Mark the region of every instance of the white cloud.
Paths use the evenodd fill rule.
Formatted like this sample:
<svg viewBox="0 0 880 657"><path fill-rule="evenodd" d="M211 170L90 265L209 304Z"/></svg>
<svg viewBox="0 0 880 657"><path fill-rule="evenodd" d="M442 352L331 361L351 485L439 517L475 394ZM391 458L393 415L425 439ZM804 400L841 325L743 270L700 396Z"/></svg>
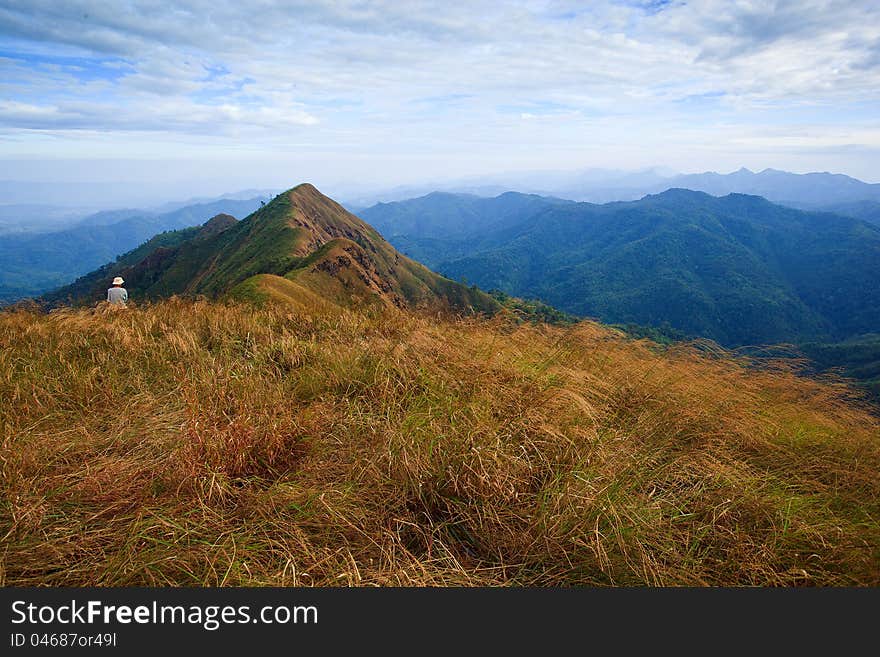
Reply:
<svg viewBox="0 0 880 657"><path fill-rule="evenodd" d="M0 37L3 47L0 116L0 151L20 153L31 132L69 140L71 132L118 134L128 151L152 150L149 134L162 132L203 147L211 138L218 154L243 139L266 148L296 149L299 158L368 155L396 162L433 153L451 167L466 159L473 167L513 161L535 168L567 162L599 165L626 153L634 166L687 159L687 152L703 152L707 140L734 153L743 146L773 148L773 133L789 145L791 126L807 122L824 145L860 143L842 140L872 136L864 108L880 102L880 5L873 1L811 0L788 1L598 2L467 3L463 2L241 2L213 0L133 1L123 5L92 0L7 0L0 9ZM489 145L496 150L473 157L473 144ZM565 110L543 112L540 103ZM584 144L614 149L603 153ZM552 114L553 121L530 120Z"/></svg>

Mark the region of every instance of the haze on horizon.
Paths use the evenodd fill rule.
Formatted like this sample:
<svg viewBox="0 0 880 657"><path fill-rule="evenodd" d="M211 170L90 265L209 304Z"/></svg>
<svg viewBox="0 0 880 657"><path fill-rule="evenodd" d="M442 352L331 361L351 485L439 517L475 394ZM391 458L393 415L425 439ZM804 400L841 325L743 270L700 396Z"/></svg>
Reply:
<svg viewBox="0 0 880 657"><path fill-rule="evenodd" d="M796 172L831 171L880 182L880 4L873 1L809 0L766 2L624 0L589 3L561 1L512 3L408 2L222 2L214 0L108 3L95 0L5 0L0 3L0 180L82 182L129 186L158 201L256 188L277 190L306 179L333 193L518 171L665 167L682 172L782 169Z"/></svg>

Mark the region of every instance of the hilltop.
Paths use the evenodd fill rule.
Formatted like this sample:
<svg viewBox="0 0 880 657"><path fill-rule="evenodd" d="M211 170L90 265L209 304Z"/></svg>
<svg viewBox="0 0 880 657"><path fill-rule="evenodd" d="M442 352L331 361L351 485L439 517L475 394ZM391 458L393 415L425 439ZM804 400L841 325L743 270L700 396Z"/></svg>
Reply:
<svg viewBox="0 0 880 657"><path fill-rule="evenodd" d="M119 259L44 297L49 302L91 303L101 299L111 277L122 275L133 299L145 300L180 295L201 295L245 299L259 303L274 302L297 306L314 299L336 306L359 304L493 313L500 305L486 294L437 275L416 262L400 254L369 225L307 183L285 191L241 221L215 218L200 228L158 237Z"/></svg>
<svg viewBox="0 0 880 657"><path fill-rule="evenodd" d="M114 313L92 308L0 311L0 482L1 586L337 586L341 585L582 586L624 585L877 586L880 582L880 426L841 383L796 377L784 363L754 363L699 344L663 350L588 321L566 328L510 323L506 318L440 318L387 306L368 312L304 304L294 313L285 305L196 302L178 298Z"/></svg>

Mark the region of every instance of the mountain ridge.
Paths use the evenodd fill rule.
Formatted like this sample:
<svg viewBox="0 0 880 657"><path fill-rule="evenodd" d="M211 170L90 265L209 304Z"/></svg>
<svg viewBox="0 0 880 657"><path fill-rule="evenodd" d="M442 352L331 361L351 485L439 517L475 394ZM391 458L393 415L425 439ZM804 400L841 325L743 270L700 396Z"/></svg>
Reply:
<svg viewBox="0 0 880 657"><path fill-rule="evenodd" d="M776 203L812 209L843 203L853 203L866 200L880 201L880 183L869 183L845 174L826 172L795 173L767 167L756 172L744 167L729 173L710 171L695 173L678 173L655 168L636 171L592 169L577 171L547 171L515 172L466 178L427 185L412 185L351 197L351 204L360 210L371 207L378 202L404 201L438 191L453 194L470 194L485 198L493 197L508 191L602 204L610 202L638 200L646 195L658 193L671 187L681 187L722 196L731 192L761 195Z"/></svg>
<svg viewBox="0 0 880 657"><path fill-rule="evenodd" d="M361 303L401 307L436 307L493 314L500 306L492 297L438 275L396 251L375 229L306 182L283 192L244 219L215 217L195 232L167 239L167 244L139 248L136 255L129 255L45 296L47 302L89 302L98 299L110 276L123 275L133 299L157 299L177 294L243 298L260 301L286 301L305 290L339 306Z"/></svg>

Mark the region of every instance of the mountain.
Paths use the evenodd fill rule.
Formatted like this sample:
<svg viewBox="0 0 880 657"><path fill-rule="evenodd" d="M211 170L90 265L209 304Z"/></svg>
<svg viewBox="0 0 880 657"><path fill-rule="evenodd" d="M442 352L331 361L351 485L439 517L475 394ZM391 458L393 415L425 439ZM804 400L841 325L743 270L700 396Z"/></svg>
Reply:
<svg viewBox="0 0 880 657"><path fill-rule="evenodd" d="M655 167L638 171L630 171L590 169L566 176L544 176L541 183L542 189L551 190L553 195L564 198L595 203L604 203L625 200L636 200L650 193L664 190L675 185L670 182L678 174L659 167ZM514 189L524 189L518 186Z"/></svg>
<svg viewBox="0 0 880 657"><path fill-rule="evenodd" d="M224 198L187 204L161 213L141 210L115 210L99 212L85 217L78 222L79 227L115 225L124 220L136 218L155 218L167 230L198 225L216 214L229 214L237 216L247 216L269 197L263 196L255 196L247 199ZM171 206L176 204L167 204Z"/></svg>
<svg viewBox="0 0 880 657"><path fill-rule="evenodd" d="M381 203L361 211L359 215L386 236L395 237L403 235L420 238L441 238L452 233L465 237L475 236L510 225L515 225L543 209L557 205L571 204L571 201L510 192L491 198L468 195L437 192L403 202Z"/></svg>
<svg viewBox="0 0 880 657"><path fill-rule="evenodd" d="M445 236L440 228L425 228L404 217L407 208L417 217L426 199L372 208L365 213L378 226L409 226L412 233L390 235L391 242L402 249L416 244L425 263L451 277L521 297L536 298L567 312L612 323L657 326L667 324L690 335L708 337L728 346L785 342L837 340L874 331L880 326L880 227L835 214L807 212L776 205L760 197L736 194L720 198L680 188L638 200L600 205L533 200L537 212L517 222L495 224L488 220L482 225L493 226L476 235L461 228L461 221L451 220ZM508 199L493 201L506 206Z"/></svg>
<svg viewBox="0 0 880 657"><path fill-rule="evenodd" d="M860 219L867 222L880 226L880 201L854 201L856 202L841 203L824 206L818 209L823 211L830 212Z"/></svg>
<svg viewBox="0 0 880 657"><path fill-rule="evenodd" d="M493 197L507 191L595 203L637 200L647 195L660 193L671 188L683 188L719 196L735 193L762 196L774 202L802 209L822 209L832 205L865 201L880 202L880 184L870 184L845 175L826 172L799 174L767 168L757 173L744 168L725 174L713 172L682 174L655 167L636 171L601 169L588 169L577 171L539 171L506 173L474 177L437 183L432 186L414 185L348 197L350 207L370 207L378 202L404 201L436 191L454 194L469 194L484 197Z"/></svg>
<svg viewBox="0 0 880 657"><path fill-rule="evenodd" d="M129 250L160 232L194 226L219 213L226 213L243 216L260 207L261 197L246 200L226 199L207 203L188 206L163 214L152 214L136 210L121 210L100 212L81 219L77 225L61 231L37 234L0 235L0 302L36 295L64 284Z"/></svg>
<svg viewBox="0 0 880 657"><path fill-rule="evenodd" d="M42 204L5 204L0 206L0 235L14 233L30 233L58 231L70 226L89 213L88 210Z"/></svg>
<svg viewBox="0 0 880 657"><path fill-rule="evenodd" d="M545 208L574 203L566 200L510 192L491 198L470 195L435 192L422 197L401 202L381 203L357 213L404 253L429 266L437 264L435 258L437 247L434 242L438 240L445 245L441 248L447 255L455 242L460 242L460 250L463 255L485 234L518 224Z"/></svg>
<svg viewBox="0 0 880 657"><path fill-rule="evenodd" d="M236 192L226 193L220 196L206 197L195 197L182 201L166 202L159 206L152 208L153 212L158 213L170 213L187 206L202 205L231 200L248 201L255 198L264 199L268 199L277 195L282 190L274 189L259 189L251 188Z"/></svg>
<svg viewBox="0 0 880 657"><path fill-rule="evenodd" d="M78 220L73 226L69 226L68 228L79 226L85 227L98 226L107 226L116 224L127 219L154 217L161 213L142 209L122 208L124 209L105 210L99 211L85 216Z"/></svg>
<svg viewBox="0 0 880 657"><path fill-rule="evenodd" d="M3 539L0 569L8 586L620 586L876 586L880 581L880 448L877 417L838 381L809 378L782 364L689 345L662 346L589 321L560 326L475 317L462 321L443 312L397 312L399 306L467 309L489 304L484 294L440 277L399 254L368 225L306 183L283 193L241 221L219 214L201 226L161 234L59 294L93 306L114 274L124 275L135 304L124 313L94 306L49 313L29 305L0 312L0 417L7 439L0 444ZM779 208L753 196L717 199L679 190L633 204L549 204L527 220L489 232L509 242L545 226L557 246L577 245L584 224L603 223L590 245L600 251L604 240L676 245L655 235L713 236L712 247L728 238L761 252L803 221L842 222L832 246L845 246L845 226L875 229L858 221ZM552 309L525 306L520 310L541 315ZM225 303L232 296L258 303ZM780 255L779 270L792 264Z"/></svg>
<svg viewBox="0 0 880 657"><path fill-rule="evenodd" d="M559 179L556 184L545 180L543 187L548 192L563 198L600 203L622 200L636 200L648 194L656 194L671 188L680 188L703 192L716 196L724 196L732 193L761 196L773 202L803 209L822 209L833 205L869 201L880 201L880 184L870 184L845 175L826 172L799 174L768 168L756 173L744 167L727 174L712 172L673 175L655 170L630 174L607 172L600 176L583 175L578 179Z"/></svg>
<svg viewBox="0 0 880 657"><path fill-rule="evenodd" d="M179 295L229 296L260 301L273 300L300 306L307 301L347 306L358 304L440 308L493 313L500 305L488 295L440 276L394 250L373 228L307 183L281 194L240 222L231 217L216 217L195 231L155 237L152 241L66 287L45 296L47 302L92 302L100 299L113 276L122 275L132 300L143 300Z"/></svg>
<svg viewBox="0 0 880 657"><path fill-rule="evenodd" d="M867 200L880 202L880 184L869 184L845 175L825 172L798 174L768 168L756 173L744 168L726 175L712 172L677 176L656 187L656 192L663 188L674 187L700 191L716 196L722 196L733 193L756 195L780 204L812 209L838 204Z"/></svg>
<svg viewBox="0 0 880 657"><path fill-rule="evenodd" d="M514 190L520 193L594 202L606 202L616 200L634 200L658 188L665 189L670 185L662 186L678 173L661 167L655 167L636 171L592 168L578 170L536 170L509 172L466 177L457 179L399 186L385 190L363 189L358 193L351 191L345 196L347 208L366 208L381 202L403 201L437 192L492 197Z"/></svg>

